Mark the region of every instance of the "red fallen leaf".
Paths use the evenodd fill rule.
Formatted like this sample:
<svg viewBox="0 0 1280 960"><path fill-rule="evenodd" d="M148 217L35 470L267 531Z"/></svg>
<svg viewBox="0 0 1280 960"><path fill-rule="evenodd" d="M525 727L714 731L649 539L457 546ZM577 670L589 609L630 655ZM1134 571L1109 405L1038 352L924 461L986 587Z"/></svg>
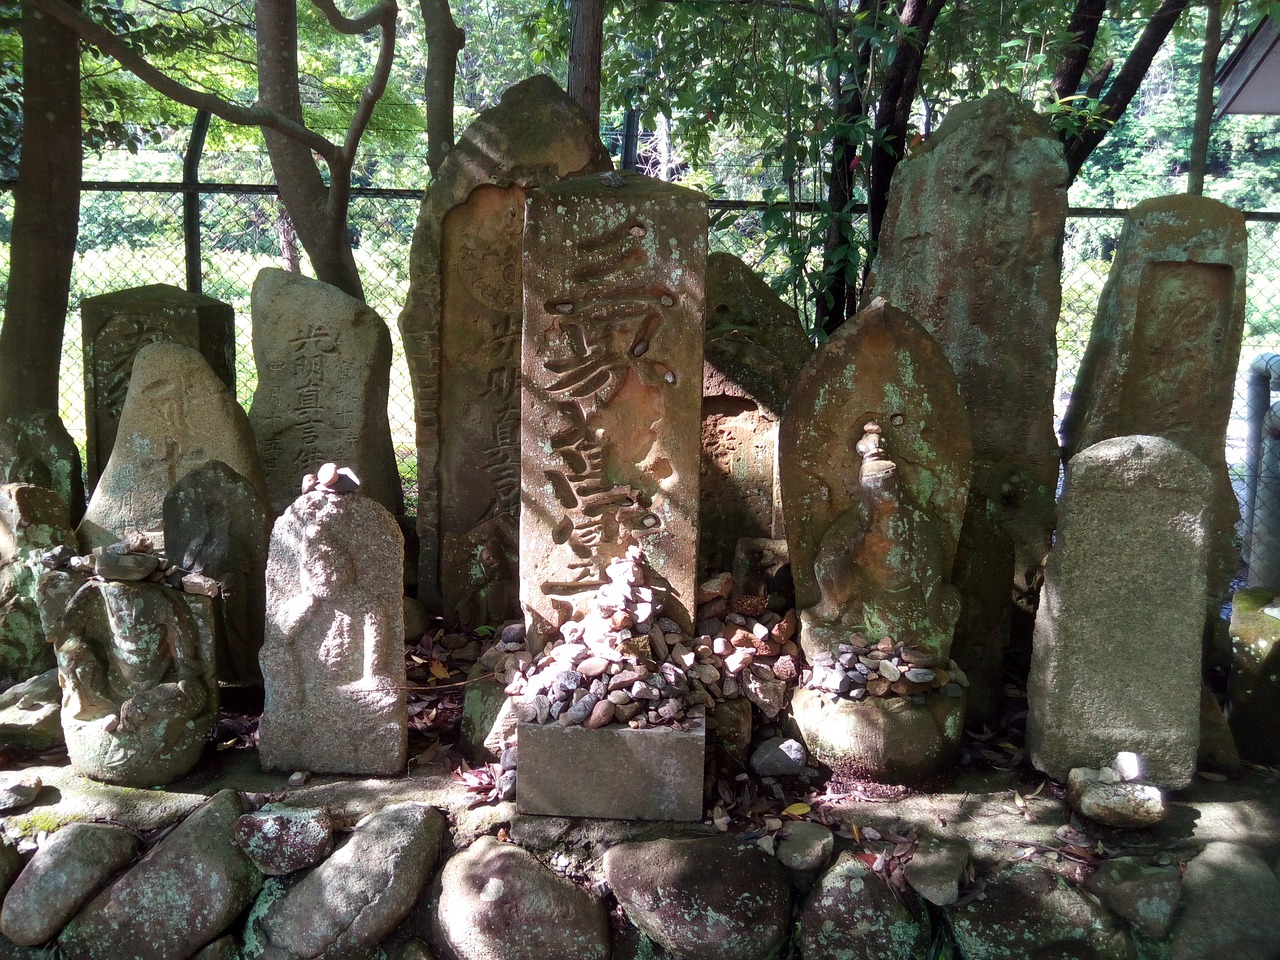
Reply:
<svg viewBox="0 0 1280 960"><path fill-rule="evenodd" d="M868 853L854 853L855 858L859 860L869 867L874 869L879 855Z"/></svg>
<svg viewBox="0 0 1280 960"><path fill-rule="evenodd" d="M1074 845L1066 845L1060 851L1063 855L1071 859L1086 863L1093 863L1099 859L1092 850L1087 848Z"/></svg>

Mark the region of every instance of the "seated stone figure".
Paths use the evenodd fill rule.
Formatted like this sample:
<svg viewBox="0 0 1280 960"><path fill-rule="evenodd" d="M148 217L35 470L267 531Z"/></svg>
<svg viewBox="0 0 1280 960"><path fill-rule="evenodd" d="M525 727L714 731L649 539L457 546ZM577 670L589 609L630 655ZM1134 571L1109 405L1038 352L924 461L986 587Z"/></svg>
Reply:
<svg viewBox="0 0 1280 960"><path fill-rule="evenodd" d="M56 656L63 693L62 724L72 765L78 772L95 779L128 786L156 786L184 775L197 761L217 712L218 698L214 669L212 621L208 598L188 596L155 583L100 581L58 571L43 576L39 588L42 617Z"/></svg>
<svg viewBox="0 0 1280 960"><path fill-rule="evenodd" d="M855 449L862 459L852 507L834 521L822 537L813 566L820 602L803 612L805 628L833 647L853 633L861 633L873 642L886 636L916 652L921 663L945 663L960 603L959 592L948 581L950 570L942 564L945 553L940 524L914 502L900 481L897 464L889 457L880 425L868 422Z"/></svg>

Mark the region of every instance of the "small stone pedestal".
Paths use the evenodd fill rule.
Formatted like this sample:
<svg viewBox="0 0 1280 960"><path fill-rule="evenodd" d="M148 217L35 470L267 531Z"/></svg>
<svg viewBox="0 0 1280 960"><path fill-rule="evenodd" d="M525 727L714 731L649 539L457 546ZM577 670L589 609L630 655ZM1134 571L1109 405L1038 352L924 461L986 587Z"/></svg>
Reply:
<svg viewBox="0 0 1280 960"><path fill-rule="evenodd" d="M813 689L797 688L791 702L792 715L812 756L828 765L837 776L872 780L885 783L918 784L943 772L954 760L963 727L965 699L937 692L924 695L920 704L904 697L870 698L861 701L835 700Z"/></svg>
<svg viewBox="0 0 1280 960"><path fill-rule="evenodd" d="M557 816L644 820L694 821L701 819L706 731L703 725L687 732L665 727L638 729L615 725L595 729L521 723L518 729L519 758L516 805L519 813Z"/></svg>

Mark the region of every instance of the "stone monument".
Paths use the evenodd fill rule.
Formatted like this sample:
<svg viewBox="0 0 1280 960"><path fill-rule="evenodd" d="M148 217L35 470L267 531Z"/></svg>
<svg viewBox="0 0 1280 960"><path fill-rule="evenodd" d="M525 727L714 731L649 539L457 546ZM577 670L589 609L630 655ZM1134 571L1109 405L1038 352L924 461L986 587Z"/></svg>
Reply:
<svg viewBox="0 0 1280 960"><path fill-rule="evenodd" d="M966 711L986 719L995 713L1003 681L1003 653L1008 641L1011 594L1033 610L1039 574L1051 540L1060 457L1053 426L1053 398L1057 367L1056 330L1060 305L1060 249L1067 208L1068 170L1060 140L1045 117L1004 89L952 108L935 133L896 169L869 289L910 313L941 345L953 367L972 420L974 455L972 478L954 580L964 599L953 652L972 680Z"/></svg>
<svg viewBox="0 0 1280 960"><path fill-rule="evenodd" d="M934 689L947 664L960 599L950 577L966 501L971 450L968 418L954 373L936 341L906 314L878 298L833 334L802 373L781 423L780 450L783 507L801 625L800 642L811 662L861 651L868 678L875 663L877 679L864 681L859 699L841 699L831 708L818 689L797 689L792 701L793 714L811 752L842 774L914 782L938 772L958 743L964 703L962 691Z"/></svg>
<svg viewBox="0 0 1280 960"><path fill-rule="evenodd" d="M288 507L302 477L330 460L348 463L362 479L364 492L396 515L403 513L403 498L388 418L389 381L392 349L389 331L384 321L367 305L326 283L273 267L258 273L252 290L253 350L259 377L249 414L274 512L278 515Z"/></svg>
<svg viewBox="0 0 1280 960"><path fill-rule="evenodd" d="M531 649L536 650L565 623L584 614L590 595L607 581L606 567L633 545L641 546L655 575L656 604L685 631L691 630L695 593L704 280L707 236L707 202L703 195L638 175L612 173L564 181L530 194L524 241L524 304L522 414L521 594Z"/></svg>
<svg viewBox="0 0 1280 960"><path fill-rule="evenodd" d="M1225 458L1225 444L1244 327L1247 234L1242 214L1215 199L1180 194L1142 202L1128 212L1071 400L1061 426L1064 454L1068 457L1107 438L1141 434L1168 437L1211 469L1214 485L1208 577L1208 599L1213 619L1227 593L1237 560L1233 532L1239 513Z"/></svg>
<svg viewBox="0 0 1280 960"><path fill-rule="evenodd" d="M777 431L790 391L813 349L794 310L774 294L767 284L736 256L713 252L707 259L706 300L706 338L704 346L699 551L700 579L730 569L739 538L780 539L784 536L777 469Z"/></svg>
<svg viewBox="0 0 1280 960"><path fill-rule="evenodd" d="M1199 734L1201 638L1204 617L1206 548L1213 483L1209 470L1189 452L1161 437L1133 436L1105 440L1076 454L1068 464L1055 545L1050 555L1036 626L1028 695L1027 750L1036 767L1063 782L1073 767L1101 768L1124 750L1144 757L1148 780L1170 789L1188 785L1194 772Z"/></svg>
<svg viewBox="0 0 1280 960"><path fill-rule="evenodd" d="M61 721L72 766L80 774L123 786L149 787L171 782L189 771L202 752L218 710L218 689L215 676L211 600L154 583L104 581L55 570L41 578L38 587L42 621L55 651L63 693Z"/></svg>
<svg viewBox="0 0 1280 960"><path fill-rule="evenodd" d="M60 496L67 507L69 520L73 527L80 522L85 506L85 494L78 448L56 411L45 409L15 414L0 426L0 483L28 483L51 490Z"/></svg>
<svg viewBox="0 0 1280 960"><path fill-rule="evenodd" d="M419 593L429 610L466 627L518 617L518 532L520 465L521 247L527 192L566 177L610 170L612 163L586 113L547 76L536 76L509 88L498 105L480 113L447 156L422 203L413 239L409 295L399 321L415 393L418 454Z"/></svg>
<svg viewBox="0 0 1280 960"><path fill-rule="evenodd" d="M115 447L76 532L83 550L118 542L136 531L149 535L159 548L163 545L162 518L164 497L183 476L211 460L221 460L243 476L265 498L265 486L248 420L233 394L196 350L171 342L156 342L139 349L119 423Z"/></svg>
<svg viewBox="0 0 1280 960"><path fill-rule="evenodd" d="M257 656L263 640L265 605L265 573L272 520L269 506L250 482L221 461L211 460L180 479L162 502L166 550L170 561L186 572L200 574L219 582L219 601L215 605L217 670L219 680L230 683L261 683Z"/></svg>
<svg viewBox="0 0 1280 960"><path fill-rule="evenodd" d="M153 342L175 342L197 351L204 357L215 374L234 394L235 382L234 347L234 315L231 305L166 284L154 284L83 299L81 310L87 425L86 471L91 492L96 485L112 452L135 357L142 347Z"/></svg>
<svg viewBox="0 0 1280 960"><path fill-rule="evenodd" d="M76 546L75 535L67 523L66 503L53 491L30 484L0 484L0 689L43 673L54 666L53 650L46 640L38 609L36 583L44 571L39 558L48 551L61 547L73 552Z"/></svg>
<svg viewBox="0 0 1280 960"><path fill-rule="evenodd" d="M264 769L382 775L400 774L406 764L407 718L403 637L402 572L403 537L394 518L381 504L357 492L338 492L324 483L299 497L274 524L267 571L267 622L260 658L266 701L259 731L260 756Z"/></svg>

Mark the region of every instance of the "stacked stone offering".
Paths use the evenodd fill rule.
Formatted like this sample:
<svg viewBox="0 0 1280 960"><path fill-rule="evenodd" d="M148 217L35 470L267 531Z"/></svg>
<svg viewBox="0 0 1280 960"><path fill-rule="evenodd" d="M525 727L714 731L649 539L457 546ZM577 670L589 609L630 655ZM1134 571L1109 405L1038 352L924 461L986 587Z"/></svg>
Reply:
<svg viewBox="0 0 1280 960"><path fill-rule="evenodd" d="M745 696L772 718L785 703L788 684L800 676L799 650L791 639L797 622L793 612L782 618L767 612L760 619L729 611L723 620L700 620L698 637L683 634L675 622L663 616L648 579L643 551L633 546L625 557L613 561L607 569L609 581L597 591L584 618L566 623L536 658L521 643L501 642L484 658L515 703L516 716L521 722L599 728L616 721L637 729L665 725L683 730L700 723L713 702ZM723 583L726 596L731 580L725 575L707 583Z"/></svg>
<svg viewBox="0 0 1280 960"><path fill-rule="evenodd" d="M217 598L221 594L219 581L176 565L162 552L156 550L153 541L145 533L133 532L123 540L95 548L88 554L77 554L65 547L58 547L42 555L41 564L48 570L62 570L93 577L106 581L161 583L188 594Z"/></svg>
<svg viewBox="0 0 1280 960"><path fill-rule="evenodd" d="M920 697L934 690L955 698L963 698L969 680L953 659L944 667L919 665L917 652L887 637L873 644L869 639L856 634L851 636L849 642L838 645L836 653L822 652L815 656L812 669L803 683L807 688L831 694L833 699L863 700L868 697Z"/></svg>

